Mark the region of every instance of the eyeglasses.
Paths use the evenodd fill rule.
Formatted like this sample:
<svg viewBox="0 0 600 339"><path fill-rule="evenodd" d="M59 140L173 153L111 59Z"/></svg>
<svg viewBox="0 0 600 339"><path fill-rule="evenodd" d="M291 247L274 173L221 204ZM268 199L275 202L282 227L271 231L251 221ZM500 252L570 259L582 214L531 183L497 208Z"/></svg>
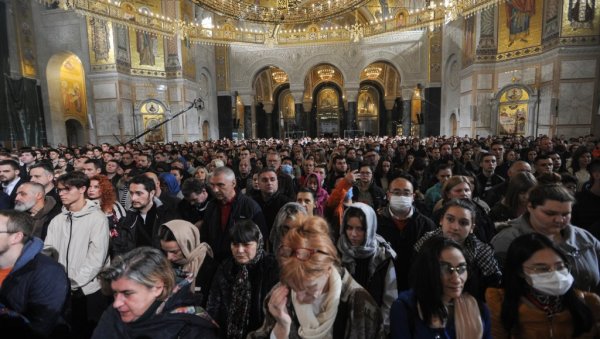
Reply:
<svg viewBox="0 0 600 339"><path fill-rule="evenodd" d="M552 265L540 264L536 264L529 266L524 266L524 268L534 272L535 273L548 273L554 271L560 271L565 270L570 271L570 269L568 265L563 262L562 262Z"/></svg>
<svg viewBox="0 0 600 339"><path fill-rule="evenodd" d="M362 175L367 176L372 174L372 172L359 172L361 176Z"/></svg>
<svg viewBox="0 0 600 339"><path fill-rule="evenodd" d="M448 263L444 262L440 262L440 267L442 274L449 275L449 276L453 274L454 273L458 273L456 274L461 275L467 272L467 264L465 263L459 264L458 266L454 267L452 266Z"/></svg>
<svg viewBox="0 0 600 339"><path fill-rule="evenodd" d="M279 256L286 258L290 257L295 256L298 260L305 261L311 258L314 254L319 253L327 255L328 253L316 249L300 248L294 249L290 247L284 246L280 246L278 252Z"/></svg>
<svg viewBox="0 0 600 339"><path fill-rule="evenodd" d="M0 234L10 234L19 233L16 231L11 231L5 230L7 231L0 231Z"/></svg>

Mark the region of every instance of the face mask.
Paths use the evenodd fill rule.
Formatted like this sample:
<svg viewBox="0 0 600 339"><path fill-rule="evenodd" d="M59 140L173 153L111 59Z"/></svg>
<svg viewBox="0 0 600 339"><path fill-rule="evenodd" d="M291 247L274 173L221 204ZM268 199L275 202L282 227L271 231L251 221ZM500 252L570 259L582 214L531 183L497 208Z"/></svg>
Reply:
<svg viewBox="0 0 600 339"><path fill-rule="evenodd" d="M377 154L380 150L380 147L378 146L377 145L374 149L376 153L377 151Z"/></svg>
<svg viewBox="0 0 600 339"><path fill-rule="evenodd" d="M572 285L574 279L567 269L562 269L562 270L543 273L527 274L531 281L531 286L538 291L551 296L562 296L567 292Z"/></svg>
<svg viewBox="0 0 600 339"><path fill-rule="evenodd" d="M392 211L397 214L405 214L411 209L413 201L413 197L399 196L392 195L389 204Z"/></svg>
<svg viewBox="0 0 600 339"><path fill-rule="evenodd" d="M281 164L281 169L282 173L290 175L292 175L293 167L291 165L287 164L283 164L282 166Z"/></svg>

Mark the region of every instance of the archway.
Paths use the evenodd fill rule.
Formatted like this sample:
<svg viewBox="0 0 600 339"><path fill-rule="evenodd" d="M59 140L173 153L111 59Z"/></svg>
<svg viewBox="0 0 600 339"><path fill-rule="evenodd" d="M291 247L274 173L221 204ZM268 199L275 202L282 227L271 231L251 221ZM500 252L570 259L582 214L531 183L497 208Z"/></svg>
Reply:
<svg viewBox="0 0 600 339"><path fill-rule="evenodd" d="M450 134L451 136L455 136L457 135L458 125L457 118L455 113L452 113L449 120L450 130L451 128Z"/></svg>
<svg viewBox="0 0 600 339"><path fill-rule="evenodd" d="M67 141L68 146L76 146L84 144L84 133L82 124L78 120L74 119L69 119L65 121L65 126Z"/></svg>
<svg viewBox="0 0 600 339"><path fill-rule="evenodd" d="M364 131L366 135L379 135L380 101L381 96L379 90L375 87L371 85L365 85L360 88L357 103L357 121L358 129Z"/></svg>
<svg viewBox="0 0 600 339"><path fill-rule="evenodd" d="M206 119L202 124L203 141L204 140L208 140L209 138L209 123Z"/></svg>

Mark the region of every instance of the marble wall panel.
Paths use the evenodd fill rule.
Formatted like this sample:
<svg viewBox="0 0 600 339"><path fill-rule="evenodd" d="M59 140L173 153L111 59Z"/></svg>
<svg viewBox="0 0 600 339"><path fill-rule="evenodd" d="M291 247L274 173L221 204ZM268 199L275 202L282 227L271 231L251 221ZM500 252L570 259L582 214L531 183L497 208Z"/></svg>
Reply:
<svg viewBox="0 0 600 339"><path fill-rule="evenodd" d="M472 120L471 113L471 94L466 94L468 95L462 95L460 99L460 114L458 117L460 121L459 123L459 127L470 127L471 125L471 118Z"/></svg>
<svg viewBox="0 0 600 339"><path fill-rule="evenodd" d="M477 84L477 89L492 89L493 87L493 75L491 74L480 74L478 75Z"/></svg>
<svg viewBox="0 0 600 339"><path fill-rule="evenodd" d="M553 63L549 63L549 64L542 65L541 70L541 81L543 82L552 81L554 76L553 72L554 68L554 64Z"/></svg>
<svg viewBox="0 0 600 339"><path fill-rule="evenodd" d="M491 120L492 104L490 101L490 93L477 93L477 127L491 127Z"/></svg>
<svg viewBox="0 0 600 339"><path fill-rule="evenodd" d="M502 72L498 74L498 89L500 89L507 85L512 83L512 77L513 77L515 73L512 71L508 71L506 72Z"/></svg>
<svg viewBox="0 0 600 339"><path fill-rule="evenodd" d="M169 86L168 93L169 91L169 100L172 101L180 101L182 100L181 95L181 90L179 86Z"/></svg>
<svg viewBox="0 0 600 339"><path fill-rule="evenodd" d="M120 129L119 128L117 109L117 102L113 100L108 100L106 101L96 101L94 104L94 109L96 113L95 126L97 135L111 135Z"/></svg>
<svg viewBox="0 0 600 339"><path fill-rule="evenodd" d="M551 117L553 110L551 97L552 93L552 86L545 86L540 89L540 96L539 117L536 122L542 125L549 125L551 122ZM536 124L535 120L533 123Z"/></svg>
<svg viewBox="0 0 600 339"><path fill-rule="evenodd" d="M197 92L194 90L188 87L185 87L184 90L184 100L188 102L193 102L198 96Z"/></svg>
<svg viewBox="0 0 600 339"><path fill-rule="evenodd" d="M121 98L126 99L131 99L131 87L128 83L122 82L120 82L119 85L120 93L119 93Z"/></svg>
<svg viewBox="0 0 600 339"><path fill-rule="evenodd" d="M564 135L567 137L583 136L584 135L590 134L591 126L557 126L557 135Z"/></svg>
<svg viewBox="0 0 600 339"><path fill-rule="evenodd" d="M468 78L461 79L460 87L461 91L461 93L464 93L472 90L472 77L466 77Z"/></svg>
<svg viewBox="0 0 600 339"><path fill-rule="evenodd" d="M561 83L560 88L558 116L558 124L591 124L591 120L593 112L594 86L593 82L585 82L580 83Z"/></svg>
<svg viewBox="0 0 600 339"><path fill-rule="evenodd" d="M535 83L536 69L535 67L531 67L524 69L521 73L521 80L523 84L533 84Z"/></svg>
<svg viewBox="0 0 600 339"><path fill-rule="evenodd" d="M596 73L596 60L566 60L561 62L560 75L561 79L576 79L593 78Z"/></svg>
<svg viewBox="0 0 600 339"><path fill-rule="evenodd" d="M116 99L117 97L117 90L116 83L101 83L99 84L95 84L93 85L93 89L94 99Z"/></svg>

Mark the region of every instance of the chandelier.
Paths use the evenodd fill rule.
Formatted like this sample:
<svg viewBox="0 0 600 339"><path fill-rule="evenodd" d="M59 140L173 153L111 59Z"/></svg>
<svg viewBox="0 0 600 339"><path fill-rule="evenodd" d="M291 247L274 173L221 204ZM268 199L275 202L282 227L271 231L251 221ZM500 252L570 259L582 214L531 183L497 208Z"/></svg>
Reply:
<svg viewBox="0 0 600 339"><path fill-rule="evenodd" d="M355 10L370 0L330 0L326 1L304 0L278 0L274 1L268 0L192 0L196 5L213 11L217 14L226 16L234 19L262 23L307 23L330 18Z"/></svg>
<svg viewBox="0 0 600 339"><path fill-rule="evenodd" d="M279 71L273 71L272 73L272 77L275 82L279 84L284 83L288 80L288 77L285 71L277 70Z"/></svg>
<svg viewBox="0 0 600 339"><path fill-rule="evenodd" d="M318 75L322 81L328 81L332 79L334 75L335 71L334 69L330 68L322 68L324 69L319 69L317 72Z"/></svg>
<svg viewBox="0 0 600 339"><path fill-rule="evenodd" d="M380 67L374 66L370 66L366 68L365 68L364 72L367 78L371 79L375 79L378 78L382 71L382 68Z"/></svg>

